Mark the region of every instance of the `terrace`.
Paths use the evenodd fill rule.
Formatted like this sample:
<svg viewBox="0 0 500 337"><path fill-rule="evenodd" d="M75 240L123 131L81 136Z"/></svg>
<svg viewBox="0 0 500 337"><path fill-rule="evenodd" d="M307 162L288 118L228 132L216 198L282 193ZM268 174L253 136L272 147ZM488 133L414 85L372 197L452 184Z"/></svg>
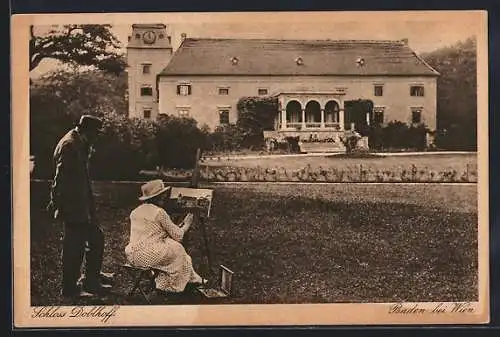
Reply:
<svg viewBox="0 0 500 337"><path fill-rule="evenodd" d="M346 93L346 88L338 88L334 91L330 92L283 92L276 95L278 99L279 105L278 111L275 119L274 130L265 132L265 138L271 138L280 139L286 137L298 137L302 141L327 142L329 147L339 148L343 146L338 138L344 133L345 128L344 123L344 102L343 98Z"/></svg>

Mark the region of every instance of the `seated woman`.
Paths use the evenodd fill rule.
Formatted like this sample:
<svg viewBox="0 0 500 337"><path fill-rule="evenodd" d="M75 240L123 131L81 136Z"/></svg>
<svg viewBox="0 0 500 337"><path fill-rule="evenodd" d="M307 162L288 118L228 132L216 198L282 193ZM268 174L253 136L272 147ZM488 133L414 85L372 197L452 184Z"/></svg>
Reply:
<svg viewBox="0 0 500 337"><path fill-rule="evenodd" d="M164 197L169 197L171 187L165 187L162 180L153 180L141 186L142 195L139 199L143 203L133 210L130 215L131 226L130 235L130 241L125 250L128 261L134 266L154 268L161 271L156 279L156 288L165 292L178 293L183 292L187 284L201 284L205 282L193 269L191 257L187 253L181 243L184 235L189 229L193 221L193 214L189 213L179 225L174 224L166 211L162 208Z"/></svg>

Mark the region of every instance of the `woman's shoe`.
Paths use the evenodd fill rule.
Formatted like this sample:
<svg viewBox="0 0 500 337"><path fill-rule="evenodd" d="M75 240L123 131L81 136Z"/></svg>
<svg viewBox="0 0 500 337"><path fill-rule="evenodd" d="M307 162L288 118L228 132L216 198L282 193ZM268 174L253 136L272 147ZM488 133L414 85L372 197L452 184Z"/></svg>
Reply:
<svg viewBox="0 0 500 337"><path fill-rule="evenodd" d="M193 282L188 282L192 285L195 286L199 286L206 285L208 282L208 280L203 278L202 279L201 281Z"/></svg>

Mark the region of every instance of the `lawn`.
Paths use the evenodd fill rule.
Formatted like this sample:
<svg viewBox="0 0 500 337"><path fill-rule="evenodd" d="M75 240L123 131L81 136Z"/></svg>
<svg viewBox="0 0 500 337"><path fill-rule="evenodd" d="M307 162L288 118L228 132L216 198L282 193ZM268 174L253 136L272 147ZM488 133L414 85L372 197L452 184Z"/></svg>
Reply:
<svg viewBox="0 0 500 337"><path fill-rule="evenodd" d="M208 229L214 266L224 264L235 272L235 295L222 303L292 303L435 301L477 301L477 191L475 186L415 185L409 186L393 185L317 184L291 185L265 184L245 185L215 186L212 216ZM61 303L58 294L60 279L59 261L61 228L50 221L43 210L47 197L47 183L32 183L31 208L31 293L32 305L56 305ZM123 250L128 240L128 213L137 205L138 185L98 183L96 187L99 216L106 235L105 269L116 273L117 284L114 291L103 302L107 304L139 304L139 298L128 298L124 295L132 280L115 263L124 262ZM207 265L202 253L203 243L200 227L195 225L186 240L186 248L193 258L195 267L202 275L207 276ZM187 294L176 299L166 299L172 303L200 303L201 299L196 296ZM164 303L165 298L154 298L155 303Z"/></svg>

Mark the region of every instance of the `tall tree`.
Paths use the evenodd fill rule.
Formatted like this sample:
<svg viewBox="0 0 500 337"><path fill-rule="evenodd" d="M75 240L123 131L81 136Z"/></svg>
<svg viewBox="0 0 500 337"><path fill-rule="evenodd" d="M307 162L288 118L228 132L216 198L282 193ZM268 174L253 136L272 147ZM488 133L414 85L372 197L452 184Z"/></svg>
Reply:
<svg viewBox="0 0 500 337"><path fill-rule="evenodd" d="M30 153L36 156L36 174L48 179L52 173L52 153L59 138L73 126L82 114L91 114L108 118L127 119L128 106L127 99L127 73L123 72L118 76L97 70L75 71L61 70L47 73L38 79L34 80L30 88Z"/></svg>
<svg viewBox="0 0 500 337"><path fill-rule="evenodd" d="M126 67L126 62L123 55L120 51L120 42L110 30L111 25L76 25L64 25L52 27L47 31L42 33L37 33L34 26L30 26L30 43L29 47L30 55L30 71L36 68L42 60L49 58L57 60L67 64L85 66L94 66L101 70L112 73L117 74L121 73Z"/></svg>
<svg viewBox="0 0 500 337"><path fill-rule="evenodd" d="M477 112L477 71L476 42L475 38L470 38L462 42L422 55L425 60L441 74L438 80L437 97L437 119L440 136L441 145L451 149L475 149L477 141L477 132L476 128Z"/></svg>

